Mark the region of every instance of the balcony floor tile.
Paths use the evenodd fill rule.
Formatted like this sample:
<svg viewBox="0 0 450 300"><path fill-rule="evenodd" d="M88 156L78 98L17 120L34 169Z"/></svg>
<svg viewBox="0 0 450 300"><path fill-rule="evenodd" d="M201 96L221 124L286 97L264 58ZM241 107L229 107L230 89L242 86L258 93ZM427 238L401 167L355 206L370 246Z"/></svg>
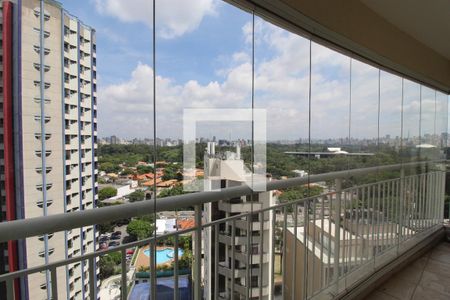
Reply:
<svg viewBox="0 0 450 300"><path fill-rule="evenodd" d="M390 278L369 296L365 299L370 300L376 300L393 299L402 300L437 299L435 300L446 299L450 299L450 242L442 242L433 249L399 272Z"/></svg>

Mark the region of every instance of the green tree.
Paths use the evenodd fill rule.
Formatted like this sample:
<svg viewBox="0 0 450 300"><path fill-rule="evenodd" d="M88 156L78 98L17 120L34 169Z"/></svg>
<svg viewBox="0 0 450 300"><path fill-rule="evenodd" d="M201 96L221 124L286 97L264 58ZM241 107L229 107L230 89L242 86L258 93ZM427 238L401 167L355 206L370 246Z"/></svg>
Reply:
<svg viewBox="0 0 450 300"><path fill-rule="evenodd" d="M180 195L185 193L181 184L179 184L169 189L165 189L160 192L159 197L160 198L162 198L172 196Z"/></svg>
<svg viewBox="0 0 450 300"><path fill-rule="evenodd" d="M179 178L178 174L179 172L178 168L173 165L168 165L164 170L164 174L162 178L164 180L178 179Z"/></svg>
<svg viewBox="0 0 450 300"><path fill-rule="evenodd" d="M108 223L99 224L97 225L101 235L102 234L109 232L112 232L114 230L115 224L112 222L106 222Z"/></svg>
<svg viewBox="0 0 450 300"><path fill-rule="evenodd" d="M113 275L118 273L116 266L120 264L121 262L121 256L120 252L113 252L115 253L111 253L101 256L100 259L99 263L100 271L100 279L105 279Z"/></svg>
<svg viewBox="0 0 450 300"><path fill-rule="evenodd" d="M113 275L114 275L115 265L112 261L105 258L105 256L101 256L99 262L100 272L99 276L101 280L103 280Z"/></svg>
<svg viewBox="0 0 450 300"><path fill-rule="evenodd" d="M137 190L132 193L128 195L128 198L130 202L133 202L140 201L144 200L145 196L145 192L142 190Z"/></svg>
<svg viewBox="0 0 450 300"><path fill-rule="evenodd" d="M190 235L188 236L180 236L179 239L180 247L181 247L186 250L191 250L192 248L192 236Z"/></svg>
<svg viewBox="0 0 450 300"><path fill-rule="evenodd" d="M111 162L102 162L101 164L100 162L99 169L101 171L103 171L107 173L116 173L120 171L121 169L122 168L118 165Z"/></svg>
<svg viewBox="0 0 450 300"><path fill-rule="evenodd" d="M128 175L132 175L136 173L130 168L124 168L126 169L122 170L121 175L125 176Z"/></svg>
<svg viewBox="0 0 450 300"><path fill-rule="evenodd" d="M183 254L178 263L180 269L190 269L192 265L193 257L192 251L188 250L185 250Z"/></svg>
<svg viewBox="0 0 450 300"><path fill-rule="evenodd" d="M144 239L150 237L152 233L154 228L153 224L144 220L138 219L134 219L128 224L127 229L127 233L138 240Z"/></svg>
<svg viewBox="0 0 450 300"><path fill-rule="evenodd" d="M297 186L299 187L289 188L283 191L279 198L280 202L284 202L298 200L304 198L310 197L311 196L320 195L323 191L324 190L320 187L316 186L311 187L303 186Z"/></svg>
<svg viewBox="0 0 450 300"><path fill-rule="evenodd" d="M117 265L119 265L121 262L121 253L119 252L113 252L108 254L104 255L106 256L109 256L109 259L115 263Z"/></svg>
<svg viewBox="0 0 450 300"><path fill-rule="evenodd" d="M100 189L98 193L99 199L100 200L104 200L113 197L117 195L117 189L113 187L105 187L101 189Z"/></svg>
<svg viewBox="0 0 450 300"><path fill-rule="evenodd" d="M137 167L137 173L141 175L144 174L148 173L152 173L154 172L154 168L151 166L146 166L140 165L138 166Z"/></svg>

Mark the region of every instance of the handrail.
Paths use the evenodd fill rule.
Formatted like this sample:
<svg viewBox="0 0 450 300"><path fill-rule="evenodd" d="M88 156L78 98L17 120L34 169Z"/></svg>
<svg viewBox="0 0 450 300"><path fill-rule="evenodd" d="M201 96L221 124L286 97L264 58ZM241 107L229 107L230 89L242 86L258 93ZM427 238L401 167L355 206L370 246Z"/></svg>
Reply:
<svg viewBox="0 0 450 300"><path fill-rule="evenodd" d="M155 199L119 205L74 212L57 214L41 217L23 219L0 223L0 242L5 242L11 240L16 240L34 236L67 230L95 224L101 224L115 220L146 215L160 211L171 210L182 207L200 205L208 203L216 202L220 200L252 194L251 188L245 185L227 188L218 191L193 193L168 197L155 201ZM425 161L372 167L339 171L302 177L291 178L283 180L275 180L267 182L266 189L267 191L279 189L284 189L308 183L313 183L341 178L346 178L352 176L364 175L381 171L390 171L408 167L426 166L426 165L445 162L445 160L437 160L433 161Z"/></svg>

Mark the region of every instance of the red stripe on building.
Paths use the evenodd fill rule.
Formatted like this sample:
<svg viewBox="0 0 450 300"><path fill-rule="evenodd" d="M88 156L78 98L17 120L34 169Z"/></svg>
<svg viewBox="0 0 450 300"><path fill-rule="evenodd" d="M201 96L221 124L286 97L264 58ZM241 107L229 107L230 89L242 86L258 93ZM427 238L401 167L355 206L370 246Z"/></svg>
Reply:
<svg viewBox="0 0 450 300"><path fill-rule="evenodd" d="M12 29L13 21L13 4L8 1L3 1L3 28L2 39L3 57L3 91L4 99L3 103L4 123L4 148L5 180L6 202L6 217L8 221L16 220L16 209L14 183L14 152L13 129L13 91L12 80L13 69L12 65L13 57L13 40ZM9 271L11 272L18 269L17 245L17 241L8 241L8 257ZM19 299L19 281L15 279L14 287L16 299Z"/></svg>

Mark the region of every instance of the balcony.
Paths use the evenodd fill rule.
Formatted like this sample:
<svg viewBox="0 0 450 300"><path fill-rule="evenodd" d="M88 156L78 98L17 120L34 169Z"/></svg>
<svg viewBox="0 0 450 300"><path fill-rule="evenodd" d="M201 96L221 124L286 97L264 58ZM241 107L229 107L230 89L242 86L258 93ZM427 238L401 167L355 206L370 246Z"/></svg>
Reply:
<svg viewBox="0 0 450 300"><path fill-rule="evenodd" d="M411 284L416 284L415 293L423 296L425 284L433 284L438 289L439 282L436 276L448 272L439 267L438 262L448 264L450 249L447 244L441 244L429 252L444 237L443 212L445 172L442 161L390 165L313 175L309 176L309 182L334 181L329 191L320 195L271 205L221 218L211 222L202 221L202 205L248 195L252 192L245 186L226 188L218 192L196 193L164 198L162 202L145 201L85 211L0 223L0 238L2 242L67 230L157 212L171 210L191 205L195 207L196 222L194 227L121 245L112 249L74 255L67 259L27 269L0 275L0 282L5 282L12 300L14 280L35 273L47 270L53 278L59 268L82 263L86 266L90 280L89 295L94 300L98 291L95 285L96 270L93 261L106 254L119 251L124 261L127 249L148 245L153 249L159 241L175 237L174 253L178 253L180 237L187 234L193 234L193 248L194 254L191 271L195 298L201 298L206 289L214 299L227 299L247 295L262 298L274 294L273 299L330 299L369 294L378 286L371 299L381 293L395 293L398 289L392 286L393 282L406 285L411 291ZM399 177L346 188L342 187L345 180L350 176L366 175L384 170L400 170ZM426 258L422 258L407 268L414 275L407 281L396 279L380 286L384 280L424 253ZM308 179L299 177L270 182L267 189L274 190L306 184ZM123 262L121 277L122 298L126 298L132 284L127 276L127 265ZM406 176L403 171L407 168L421 166L424 172ZM204 271L211 265L211 276L218 279L205 285ZM262 228L258 236L241 235L248 228L254 231ZM206 245L213 245L219 250L206 257ZM263 215L270 216L263 224L253 221ZM150 278L157 278L155 265L149 269ZM432 270L428 277L418 275L424 268ZM173 276L175 281L181 276L176 263ZM150 291L154 291L157 280L150 280ZM403 270L397 276L411 273ZM222 234L223 228L227 228L227 235ZM249 256L246 249L253 249ZM56 284L51 289L56 293ZM256 223L261 227L252 227Z"/></svg>

